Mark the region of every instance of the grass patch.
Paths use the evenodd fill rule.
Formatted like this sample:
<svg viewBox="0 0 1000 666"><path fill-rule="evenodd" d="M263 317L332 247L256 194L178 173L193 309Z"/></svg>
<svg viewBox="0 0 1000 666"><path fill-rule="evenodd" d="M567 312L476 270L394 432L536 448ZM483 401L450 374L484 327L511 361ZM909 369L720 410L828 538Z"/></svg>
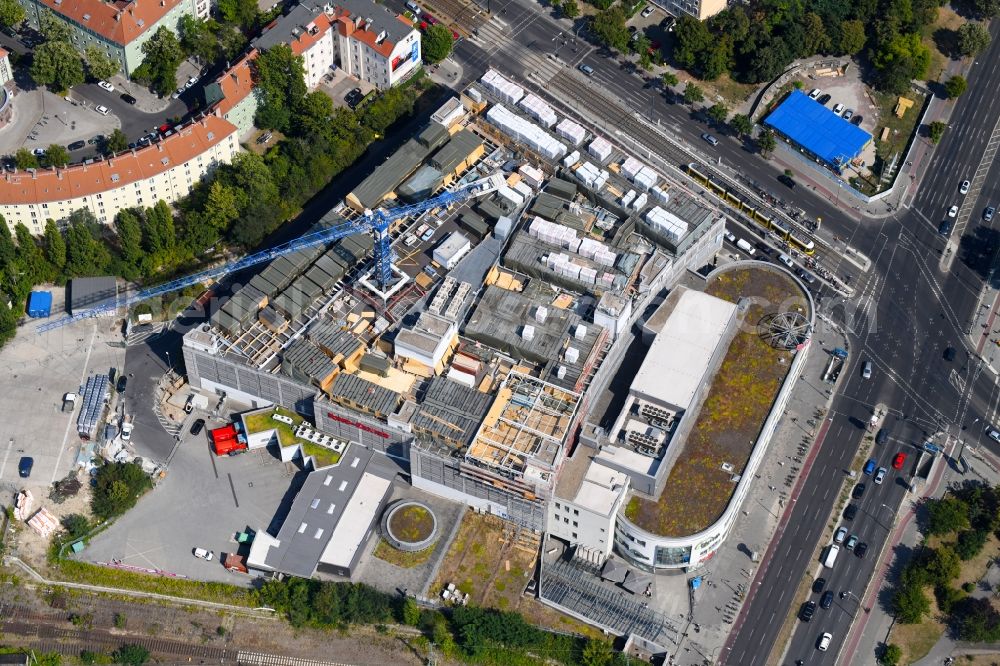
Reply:
<svg viewBox="0 0 1000 666"><path fill-rule="evenodd" d="M948 6L938 7L936 20L922 29L922 42L930 51L931 56L926 79L931 82L939 79L951 58L949 54L942 52L940 45L948 40L942 39L942 32L946 35L956 31L967 21Z"/></svg>
<svg viewBox="0 0 1000 666"><path fill-rule="evenodd" d="M302 440L294 436L294 429L303 422L304 418L291 411L277 406L267 411L243 416L243 421L249 434L253 434L268 430L276 430L280 446L290 446L296 444L310 445L306 440ZM275 414L285 416L293 420L292 426L271 418ZM316 447L325 451L322 447Z"/></svg>
<svg viewBox="0 0 1000 666"><path fill-rule="evenodd" d="M434 518L426 508L415 505L410 505L395 511L392 515L388 525L391 533L398 538L410 542L418 542L430 536L434 526Z"/></svg>
<svg viewBox="0 0 1000 666"><path fill-rule="evenodd" d="M437 542L418 552L405 552L392 547L389 543L384 540L380 540L374 551L374 556L386 562L402 568L412 568L421 565L428 561L435 550Z"/></svg>
<svg viewBox="0 0 1000 666"><path fill-rule="evenodd" d="M222 583L164 577L114 569L75 560L63 560L53 564L55 577L65 581L180 597L253 608L258 606L255 593L250 589Z"/></svg>
<svg viewBox="0 0 1000 666"><path fill-rule="evenodd" d="M804 312L805 301L795 284L788 278L771 271L753 268L725 273L708 286L707 293L735 303L742 297L752 297L742 329L733 339L692 429L657 501L634 496L626 508L626 517L648 531L667 537L684 536L695 533L711 525L725 509L735 488L732 476L743 472L756 439L794 356L789 352L776 350L758 336L755 329L757 323L765 314L797 308ZM735 467L734 472L722 470L723 462Z"/></svg>
<svg viewBox="0 0 1000 666"><path fill-rule="evenodd" d="M320 468L335 464L340 460L341 454L331 450L323 446L300 440L298 440L301 445L304 455L313 457L315 468Z"/></svg>
<svg viewBox="0 0 1000 666"><path fill-rule="evenodd" d="M731 109L738 107L744 102L756 91L758 86L751 84L746 84L733 80L729 74L725 73L716 80L709 82L697 82L706 92L706 100L714 103L721 95L723 103Z"/></svg>
<svg viewBox="0 0 1000 666"><path fill-rule="evenodd" d="M928 595L931 601L931 614L918 624L894 624L888 642L898 644L902 650L902 657L899 664L912 664L927 655L943 634L946 628L944 624L937 619L941 615L932 592L928 590Z"/></svg>
<svg viewBox="0 0 1000 666"><path fill-rule="evenodd" d="M914 105L905 113L903 118L898 118L894 112L899 96L870 91L878 107L878 125L875 130L876 150L879 157L887 161L891 160L892 156L898 153L901 159L920 118L925 101L925 96L910 90L903 96L914 101ZM882 131L886 126L890 130L888 138L884 142L880 140Z"/></svg>

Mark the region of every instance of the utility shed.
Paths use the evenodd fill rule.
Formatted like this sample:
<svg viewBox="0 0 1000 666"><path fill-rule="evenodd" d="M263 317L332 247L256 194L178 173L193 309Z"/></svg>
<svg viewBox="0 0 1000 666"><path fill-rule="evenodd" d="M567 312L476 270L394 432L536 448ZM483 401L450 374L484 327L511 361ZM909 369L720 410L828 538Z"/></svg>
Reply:
<svg viewBox="0 0 1000 666"><path fill-rule="evenodd" d="M114 316L116 311L118 291L116 278L111 276L91 277L75 278L69 282L69 315L75 315L98 308L103 308L102 316Z"/></svg>
<svg viewBox="0 0 1000 666"><path fill-rule="evenodd" d="M51 292L41 291L32 291L29 296L27 307L27 313L29 317L36 318L42 318L49 317L51 313L52 300L52 296Z"/></svg>
<svg viewBox="0 0 1000 666"><path fill-rule="evenodd" d="M464 170L471 166L484 152L484 143L472 130L464 129L456 133L428 162L444 174L449 174Z"/></svg>
<svg viewBox="0 0 1000 666"><path fill-rule="evenodd" d="M475 434L487 411L492 400L491 396L444 377L435 377L431 381L424 398L411 422L411 426L414 433L455 448L465 446Z"/></svg>
<svg viewBox="0 0 1000 666"><path fill-rule="evenodd" d="M329 392L332 401L347 407L384 419L390 414L396 411L401 401L400 394L354 375L342 373L337 376L332 385Z"/></svg>
<svg viewBox="0 0 1000 666"><path fill-rule="evenodd" d="M357 359L363 355L365 350L365 344L351 332L325 322L312 325L307 332L307 337L330 357L336 363L346 370L351 371L355 370L357 366Z"/></svg>
<svg viewBox="0 0 1000 666"><path fill-rule="evenodd" d="M410 139L351 192L345 199L346 203L359 212L376 207L398 187L425 159L432 149L415 139ZM447 131L442 126L442 130L447 136Z"/></svg>
<svg viewBox="0 0 1000 666"><path fill-rule="evenodd" d="M471 245L469 238L460 232L451 232L446 239L433 249L432 255L435 262L443 266L446 270L450 270L469 252Z"/></svg>
<svg viewBox="0 0 1000 666"><path fill-rule="evenodd" d="M283 372L298 381L311 384L326 391L338 370L337 366L322 350L307 339L300 338L293 342L282 354L281 367Z"/></svg>
<svg viewBox="0 0 1000 666"><path fill-rule="evenodd" d="M442 124L432 120L417 136L417 142L428 148L429 151L434 151L443 145L448 141L450 134L447 128Z"/></svg>

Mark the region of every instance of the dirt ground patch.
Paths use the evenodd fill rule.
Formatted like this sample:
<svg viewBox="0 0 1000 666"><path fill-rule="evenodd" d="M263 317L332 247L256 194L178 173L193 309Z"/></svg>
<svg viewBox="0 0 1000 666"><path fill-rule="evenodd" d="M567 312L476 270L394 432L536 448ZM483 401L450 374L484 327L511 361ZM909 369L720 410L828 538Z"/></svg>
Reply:
<svg viewBox="0 0 1000 666"><path fill-rule="evenodd" d="M519 612L532 624L565 632L569 631L592 637L600 637L600 632L574 619L564 615L542 604L532 597L522 594L535 569L538 547L537 538L533 535L517 532L516 528L494 516L478 514L471 510L466 512L461 525L443 561L437 577L429 591L431 596L438 596L451 582L464 594L469 594L469 604Z"/></svg>
<svg viewBox="0 0 1000 666"><path fill-rule="evenodd" d="M742 297L752 298L753 304L748 308L741 330L736 334L716 375L695 423L672 469L660 497L655 501L633 496L626 509L626 516L642 528L664 536L685 536L706 528L725 510L735 486L732 482L733 475L742 473L764 421L788 369L793 355L773 348L757 334L756 324L767 314L795 309L804 312L805 303L797 286L789 279L773 271L750 269L725 273L708 286L707 293L735 303ZM725 462L733 466L729 472L722 468ZM684 479L683 484L670 479Z"/></svg>
<svg viewBox="0 0 1000 666"><path fill-rule="evenodd" d="M950 59L950 55L942 51L942 45L950 42L949 37L967 21L948 6L938 8L937 20L923 30L922 40L925 46L930 49L931 60L926 77L928 81L934 81L939 79L947 64Z"/></svg>
<svg viewBox="0 0 1000 666"><path fill-rule="evenodd" d="M406 552L396 549L384 540L380 540L373 552L374 556L384 561L402 568L412 568L425 563L435 551L436 541L425 549L417 552Z"/></svg>

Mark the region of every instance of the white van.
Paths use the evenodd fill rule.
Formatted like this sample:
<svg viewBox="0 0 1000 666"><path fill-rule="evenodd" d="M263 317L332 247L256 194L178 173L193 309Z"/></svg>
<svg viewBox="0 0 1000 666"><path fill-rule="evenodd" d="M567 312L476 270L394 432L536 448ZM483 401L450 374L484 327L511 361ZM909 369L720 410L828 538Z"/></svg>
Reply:
<svg viewBox="0 0 1000 666"><path fill-rule="evenodd" d="M747 254L752 257L756 254L756 250L749 242L744 239L738 239L736 242L736 246Z"/></svg>
<svg viewBox="0 0 1000 666"><path fill-rule="evenodd" d="M198 548L194 548L193 552L194 556L203 559L210 562L213 558L213 552L199 547Z"/></svg>
<svg viewBox="0 0 1000 666"><path fill-rule="evenodd" d="M832 568L836 561L838 555L840 551L840 546L836 545L830 545L828 549L827 554L823 562L823 566L827 568Z"/></svg>
<svg viewBox="0 0 1000 666"><path fill-rule="evenodd" d="M405 7L412 12L413 12L415 16L419 17L421 14L421 10L419 6L413 0L409 0L405 3Z"/></svg>

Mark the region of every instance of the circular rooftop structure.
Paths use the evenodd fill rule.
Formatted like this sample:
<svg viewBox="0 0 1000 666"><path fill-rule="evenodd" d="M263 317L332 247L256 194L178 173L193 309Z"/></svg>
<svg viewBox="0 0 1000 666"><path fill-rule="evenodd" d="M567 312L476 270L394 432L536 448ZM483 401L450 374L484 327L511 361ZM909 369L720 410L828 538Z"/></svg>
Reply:
<svg viewBox="0 0 1000 666"><path fill-rule="evenodd" d="M424 503L413 500L400 500L389 506L383 515L381 523L383 537L393 547L404 552L419 552L429 547L436 541L438 534L438 526L436 517L432 510Z"/></svg>

